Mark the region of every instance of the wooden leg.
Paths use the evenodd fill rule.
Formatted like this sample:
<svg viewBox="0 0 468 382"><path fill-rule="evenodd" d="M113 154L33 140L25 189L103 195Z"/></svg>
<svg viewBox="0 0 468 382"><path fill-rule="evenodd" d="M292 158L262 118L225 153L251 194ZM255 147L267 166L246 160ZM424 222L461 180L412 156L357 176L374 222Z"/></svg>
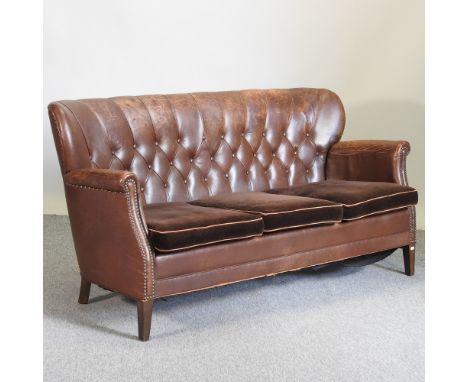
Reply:
<svg viewBox="0 0 468 382"><path fill-rule="evenodd" d="M79 296L78 303L83 304L88 304L90 292L91 283L86 280L82 277L81 280L80 294Z"/></svg>
<svg viewBox="0 0 468 382"><path fill-rule="evenodd" d="M405 269L405 274L408 276L413 276L415 272L415 244L411 244L402 248L403 250L404 265Z"/></svg>
<svg viewBox="0 0 468 382"><path fill-rule="evenodd" d="M139 340L143 341L147 341L149 339L151 327L153 300L147 301L137 301L138 321L138 334Z"/></svg>

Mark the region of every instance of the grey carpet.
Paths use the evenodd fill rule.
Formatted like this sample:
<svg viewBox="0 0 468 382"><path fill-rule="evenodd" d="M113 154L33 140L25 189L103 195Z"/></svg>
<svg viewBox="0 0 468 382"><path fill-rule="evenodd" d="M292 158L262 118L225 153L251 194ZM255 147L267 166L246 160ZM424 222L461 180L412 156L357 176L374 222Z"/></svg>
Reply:
<svg viewBox="0 0 468 382"><path fill-rule="evenodd" d="M416 275L410 278L403 274L402 254L400 250L378 263L360 268L339 268L319 271L305 270L160 300L154 306L151 340L143 344L137 340L136 304L132 301L94 286L91 291L92 303L78 306L79 276L67 216L44 216L44 381L305 381L424 381L424 232L418 232Z"/></svg>

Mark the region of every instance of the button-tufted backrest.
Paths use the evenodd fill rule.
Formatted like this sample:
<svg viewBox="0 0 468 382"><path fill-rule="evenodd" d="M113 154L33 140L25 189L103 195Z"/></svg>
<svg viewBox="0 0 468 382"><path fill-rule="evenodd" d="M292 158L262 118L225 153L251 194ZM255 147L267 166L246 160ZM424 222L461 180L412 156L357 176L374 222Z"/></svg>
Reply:
<svg viewBox="0 0 468 382"><path fill-rule="evenodd" d="M66 173L74 169L101 168L132 171L136 174L146 203L181 201L192 200L226 192L256 191L323 180L327 150L340 139L344 128L344 110L337 95L325 89L291 89L287 90L256 90L168 95L135 96L55 102L48 106L62 172Z"/></svg>

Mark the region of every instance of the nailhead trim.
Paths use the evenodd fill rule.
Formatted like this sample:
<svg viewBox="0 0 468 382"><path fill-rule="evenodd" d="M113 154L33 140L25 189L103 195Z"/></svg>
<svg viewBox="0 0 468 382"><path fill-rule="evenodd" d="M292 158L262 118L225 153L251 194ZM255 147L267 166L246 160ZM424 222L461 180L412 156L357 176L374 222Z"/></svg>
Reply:
<svg viewBox="0 0 468 382"><path fill-rule="evenodd" d="M141 228L144 232L143 224L139 213L139 209L136 209L136 213L138 221L135 221L132 214L132 194L130 193L129 184L134 186L133 200L137 203L136 182L132 179L128 179L124 184L124 188L126 196L128 209L128 213L133 230L138 243L140 248L140 255L142 256L144 269L144 301L155 299L155 283L154 260L154 255L149 244L145 238L141 238L141 236L138 231L138 224L140 224ZM145 257L145 248L149 249L149 252L151 256L151 261L152 287L152 291L151 296L148 296L147 291L147 261Z"/></svg>
<svg viewBox="0 0 468 382"><path fill-rule="evenodd" d="M403 145L397 154L399 158L398 171L400 178L400 183L403 185L408 185L407 170L406 164L407 156L409 153L409 148L407 145ZM410 246L415 246L416 240L416 215L415 206L411 206L408 208L409 214L409 218L410 232L409 230L410 238Z"/></svg>
<svg viewBox="0 0 468 382"><path fill-rule="evenodd" d="M93 187L80 185L76 184L69 183L65 183L66 186L68 186L80 189L85 189L90 190L107 192L112 193L123 194L126 192L110 190L106 189Z"/></svg>
<svg viewBox="0 0 468 382"><path fill-rule="evenodd" d="M136 213L139 218L140 222L135 222L132 215L132 196L128 187L131 182L135 188L133 198L137 200L136 184L133 179L129 179L123 185L125 192L115 191L105 189L79 185L70 183L65 183L66 186L74 187L75 188L96 191L107 192L117 194L125 194L127 200L128 214L134 234L137 240L140 250L140 254L143 260L144 270L144 301L155 299L155 282L154 259L154 254L149 243L143 238L144 242L143 243L137 228L138 223L142 226L142 230L145 231L138 208ZM151 256L152 291L151 296L148 296L147 289L147 268L145 256L145 248L148 248Z"/></svg>

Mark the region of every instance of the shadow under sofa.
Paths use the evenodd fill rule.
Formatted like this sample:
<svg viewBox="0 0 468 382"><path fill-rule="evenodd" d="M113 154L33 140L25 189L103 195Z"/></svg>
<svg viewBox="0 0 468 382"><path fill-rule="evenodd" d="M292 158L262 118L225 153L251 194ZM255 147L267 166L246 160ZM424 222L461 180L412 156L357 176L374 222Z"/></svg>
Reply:
<svg viewBox="0 0 468 382"><path fill-rule="evenodd" d="M87 304L92 283L137 300L139 339L149 339L153 301L160 297L184 293L403 247L405 274L414 275L416 190L407 185L406 160L410 145L404 141L339 141L344 128L344 110L337 95L325 89L291 89L287 90L249 90L245 91L133 97L55 102L49 105L49 113L64 181L65 191L75 248L82 278L79 302Z"/></svg>

